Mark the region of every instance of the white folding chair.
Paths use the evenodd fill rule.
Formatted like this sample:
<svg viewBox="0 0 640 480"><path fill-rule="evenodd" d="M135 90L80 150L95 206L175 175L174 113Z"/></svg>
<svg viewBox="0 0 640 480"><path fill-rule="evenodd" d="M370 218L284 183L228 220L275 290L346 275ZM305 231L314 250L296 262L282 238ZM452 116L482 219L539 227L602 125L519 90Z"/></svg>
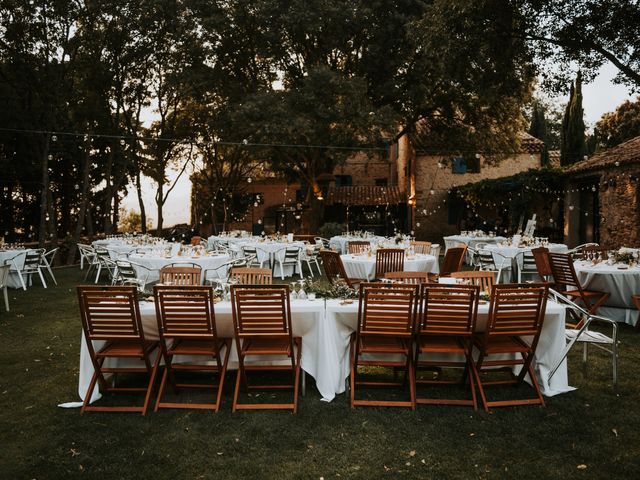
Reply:
<svg viewBox="0 0 640 480"><path fill-rule="evenodd" d="M613 387L614 392L617 392L617 371L618 349L618 337L617 339L618 326L616 321L600 316L591 314L586 310L565 296L550 288L549 293L551 298L558 303L573 311L576 315L582 319L580 328L569 328L565 330L565 336L567 343L563 352L556 365L551 370L548 377L550 380L556 372L567 356L572 347L577 343L583 343L583 366L586 371L588 355L588 346L592 345L612 355ZM612 330L611 337L599 332L590 330L590 326L592 322L609 325Z"/></svg>
<svg viewBox="0 0 640 480"><path fill-rule="evenodd" d="M51 268L56 254L59 248L57 247L47 252L43 252L40 258L41 267L46 269L48 272L55 285L57 285L56 279Z"/></svg>
<svg viewBox="0 0 640 480"><path fill-rule="evenodd" d="M300 247L289 247L277 251L275 255L275 259L279 266L280 270L281 279L284 280L284 266L293 266L293 275L295 275L297 269L301 278L304 278L302 270L301 260Z"/></svg>
<svg viewBox="0 0 640 480"><path fill-rule="evenodd" d="M91 266L95 261L95 251L92 246L80 243L77 243L77 247L80 254L80 268L82 271L84 267L84 263L86 260L91 270Z"/></svg>
<svg viewBox="0 0 640 480"><path fill-rule="evenodd" d="M142 265L133 263L133 262L122 260L116 260L115 263L116 266L112 282L113 285L135 285L139 291L143 291L149 282L148 278L152 270Z"/></svg>
<svg viewBox="0 0 640 480"><path fill-rule="evenodd" d="M3 290L5 308L8 313L10 310L9 306L9 302L7 286L10 270L10 265L0 265L0 289Z"/></svg>
<svg viewBox="0 0 640 480"><path fill-rule="evenodd" d="M302 249L301 255L301 259L307 263L310 274L313 279L314 273L312 267L312 263L316 266L319 275L322 275L318 258L319 251L323 248L322 244L316 244L314 245L309 245L309 249L306 248Z"/></svg>
<svg viewBox="0 0 640 480"><path fill-rule="evenodd" d="M41 269L40 258L45 249L36 249L23 252L9 259L5 260L5 264L11 265L11 270L16 272L22 287L26 292L27 287L27 283L31 284L31 275L37 272L44 288L48 288ZM27 277L27 282L25 282L25 277Z"/></svg>

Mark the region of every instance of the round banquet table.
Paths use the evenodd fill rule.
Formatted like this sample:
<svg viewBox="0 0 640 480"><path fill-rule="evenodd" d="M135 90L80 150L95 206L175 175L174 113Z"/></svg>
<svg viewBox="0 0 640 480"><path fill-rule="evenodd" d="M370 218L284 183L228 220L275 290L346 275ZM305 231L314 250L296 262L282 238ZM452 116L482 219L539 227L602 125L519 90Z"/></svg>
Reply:
<svg viewBox="0 0 640 480"><path fill-rule="evenodd" d="M371 236L366 238L347 235L342 235L338 236L330 237L330 247L335 248L339 252L343 254L348 253L348 243L351 241L369 241L371 245L371 243L377 244L385 241L387 239L385 237L377 236Z"/></svg>
<svg viewBox="0 0 640 480"><path fill-rule="evenodd" d="M91 243L95 247L101 247L107 249L112 260L126 258L134 252L144 252L150 254L154 252L160 255L167 249L180 244L166 242L160 243L138 244L133 244L117 240L108 240L98 240Z"/></svg>
<svg viewBox="0 0 640 480"><path fill-rule="evenodd" d="M632 303L631 296L640 293L640 267L636 266L632 267L620 265L610 265L605 262L601 262L595 265L590 262L579 260L573 263L579 280L584 289L608 292L610 296L598 310L597 314L617 321L635 325L639 319L639 314Z"/></svg>
<svg viewBox="0 0 640 480"><path fill-rule="evenodd" d="M159 280L159 270L165 266L174 263L193 263L201 267L203 278L205 270L216 269L226 262L230 260L230 256L222 254L211 254L200 256L181 256L179 255L169 256L149 255L142 253L138 253L129 255L129 259L136 269L137 276L142 279L147 272L142 269L136 268L136 265L140 265L151 270L148 278L148 282L153 282Z"/></svg>
<svg viewBox="0 0 640 480"><path fill-rule="evenodd" d="M366 254L362 255L343 254L341 257L347 275L351 278L355 278L373 280L375 277L376 255L370 256ZM435 256L428 255L417 254L413 256L405 256L404 263L404 271L413 272L428 272L437 273L437 264Z"/></svg>
<svg viewBox="0 0 640 480"><path fill-rule="evenodd" d="M523 255L518 255L525 252L530 252L533 248L537 248L537 246L518 247L510 245L490 244L484 247L484 250L495 252L504 257L505 266L504 264L502 269L515 272L522 267L523 259ZM559 244L552 243L545 245L551 253L564 253L568 252L568 247L564 244ZM500 260L500 256L494 260L498 263ZM513 274L511 280L516 277Z"/></svg>

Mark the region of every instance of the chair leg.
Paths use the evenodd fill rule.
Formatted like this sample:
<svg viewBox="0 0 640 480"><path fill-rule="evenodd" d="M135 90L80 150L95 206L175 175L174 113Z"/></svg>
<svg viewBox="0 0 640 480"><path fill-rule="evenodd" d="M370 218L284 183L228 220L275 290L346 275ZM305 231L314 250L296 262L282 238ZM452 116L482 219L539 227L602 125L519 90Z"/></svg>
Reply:
<svg viewBox="0 0 640 480"><path fill-rule="evenodd" d="M39 267L38 269L38 273L42 284L45 289L47 288L46 282L45 281L44 276L41 269Z"/></svg>
<svg viewBox="0 0 640 480"><path fill-rule="evenodd" d="M19 279L23 289L25 291L27 290L26 285L23 278L22 273L20 270L17 270L18 276Z"/></svg>
<svg viewBox="0 0 640 480"><path fill-rule="evenodd" d="M49 274L55 285L57 285L57 282L50 266L50 265L47 264L46 267L49 273Z"/></svg>
<svg viewBox="0 0 640 480"><path fill-rule="evenodd" d="M4 299L6 310L8 313L10 310L9 306L8 291L7 286L5 285L3 289Z"/></svg>

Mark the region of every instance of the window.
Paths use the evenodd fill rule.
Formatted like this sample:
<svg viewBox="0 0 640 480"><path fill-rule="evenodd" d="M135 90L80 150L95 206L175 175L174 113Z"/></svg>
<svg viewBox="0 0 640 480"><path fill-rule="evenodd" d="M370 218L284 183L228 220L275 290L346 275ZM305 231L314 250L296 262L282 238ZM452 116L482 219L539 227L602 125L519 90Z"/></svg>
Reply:
<svg viewBox="0 0 640 480"><path fill-rule="evenodd" d="M454 157L452 160L452 173L456 174L475 173L480 173L480 158L473 156L461 156L459 157Z"/></svg>
<svg viewBox="0 0 640 480"><path fill-rule="evenodd" d="M351 186L352 184L352 179L351 175L335 175L335 185L336 187L343 186Z"/></svg>
<svg viewBox="0 0 640 480"><path fill-rule="evenodd" d="M386 186L388 185L388 181L387 178L377 178L379 179L375 179L375 185L378 186Z"/></svg>

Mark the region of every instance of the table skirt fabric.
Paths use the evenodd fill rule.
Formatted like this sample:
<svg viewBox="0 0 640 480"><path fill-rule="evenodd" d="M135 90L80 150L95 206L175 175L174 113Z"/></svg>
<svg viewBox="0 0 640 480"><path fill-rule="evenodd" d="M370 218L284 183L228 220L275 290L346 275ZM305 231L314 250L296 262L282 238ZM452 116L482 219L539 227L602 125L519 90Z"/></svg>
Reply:
<svg viewBox="0 0 640 480"><path fill-rule="evenodd" d="M351 278L373 280L375 276L376 255L355 255L345 254L340 256L347 275ZM411 272L425 272L438 273L438 263L435 256L431 255L416 255L412 258L405 257L404 264L404 271Z"/></svg>

